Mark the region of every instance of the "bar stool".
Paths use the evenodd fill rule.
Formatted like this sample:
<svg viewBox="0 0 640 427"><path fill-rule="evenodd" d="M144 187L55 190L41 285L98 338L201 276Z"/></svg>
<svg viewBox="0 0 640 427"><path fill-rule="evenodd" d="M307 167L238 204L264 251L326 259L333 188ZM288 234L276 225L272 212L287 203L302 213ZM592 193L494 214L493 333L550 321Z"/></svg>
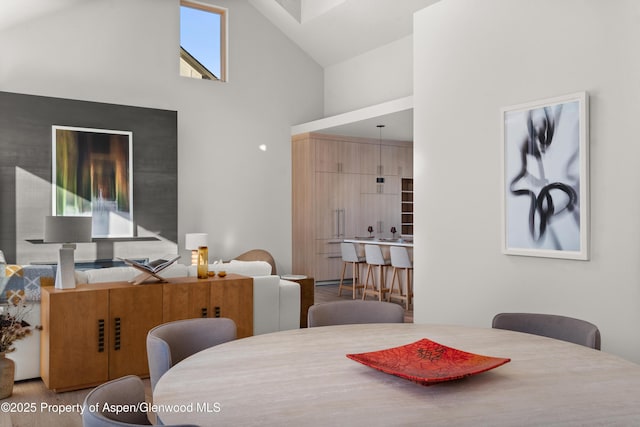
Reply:
<svg viewBox="0 0 640 427"><path fill-rule="evenodd" d="M398 246L392 246L390 249L391 265L393 268L391 286L388 296L388 300L395 299L399 299L405 301L405 309L408 310L412 297L413 297L410 273L413 269L413 264L409 256L408 250L404 247ZM403 293L403 289L400 277L399 270L404 270L406 273L405 287L406 285L406 293ZM395 288L396 280L398 285L397 291Z"/></svg>
<svg viewBox="0 0 640 427"><path fill-rule="evenodd" d="M361 256L358 256L355 245L354 243L341 242L341 252L343 263L342 273L339 286L338 296L340 296L343 288L351 290L353 299L356 299L357 292L364 287L361 282L360 270L360 266L365 263L365 257ZM344 284L344 280L347 266L350 263L352 267L352 283L351 287Z"/></svg>
<svg viewBox="0 0 640 427"><path fill-rule="evenodd" d="M365 257L367 264L367 273L363 290L363 301L367 295L377 296L380 301L382 301L385 293L389 292L389 289L385 287L385 267L390 266L390 260L383 257L380 247L377 245L366 244L364 248L365 250ZM379 271L378 287L376 289L375 271L373 270L377 267ZM370 283L370 276L374 280Z"/></svg>

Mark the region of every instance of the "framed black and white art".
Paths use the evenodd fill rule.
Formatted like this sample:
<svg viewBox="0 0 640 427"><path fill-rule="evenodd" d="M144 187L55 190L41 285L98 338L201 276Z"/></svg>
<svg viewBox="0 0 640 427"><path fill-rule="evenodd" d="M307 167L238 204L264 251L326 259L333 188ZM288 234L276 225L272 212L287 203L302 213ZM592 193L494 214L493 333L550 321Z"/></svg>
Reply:
<svg viewBox="0 0 640 427"><path fill-rule="evenodd" d="M589 204L588 197L588 97L586 91L507 107L501 110L503 153L503 254L584 260L588 259Z"/></svg>

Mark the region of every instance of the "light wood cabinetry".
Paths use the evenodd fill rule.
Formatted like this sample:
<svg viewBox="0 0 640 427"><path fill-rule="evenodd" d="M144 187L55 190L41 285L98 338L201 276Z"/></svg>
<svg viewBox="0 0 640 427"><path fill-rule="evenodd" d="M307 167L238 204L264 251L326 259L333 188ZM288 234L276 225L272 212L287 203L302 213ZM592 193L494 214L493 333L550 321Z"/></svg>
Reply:
<svg viewBox="0 0 640 427"><path fill-rule="evenodd" d="M314 145L316 154L315 171L320 172L347 173L360 173L361 161L361 151L360 144L355 143L349 144L345 144L338 140L332 139L328 139L314 138Z"/></svg>
<svg viewBox="0 0 640 427"><path fill-rule="evenodd" d="M227 280L212 281L210 289L211 294L210 300L213 311L209 317L224 317L233 319L237 325L237 338L244 338L253 335L253 279L245 277L241 279L236 275Z"/></svg>
<svg viewBox="0 0 640 427"><path fill-rule="evenodd" d="M109 289L96 289L92 291L81 289L77 291L61 293L53 288L43 287L41 295L41 376L48 388L61 391L71 389L91 386L108 380L109 376Z"/></svg>
<svg viewBox="0 0 640 427"><path fill-rule="evenodd" d="M170 279L168 283L162 284L163 298L163 323L178 320L201 317L225 317L233 319L236 323L238 339L253 335L253 281L250 277L234 274L229 274L223 278L215 277L204 279L197 279L190 277Z"/></svg>
<svg viewBox="0 0 640 427"><path fill-rule="evenodd" d="M315 181L317 208L316 222L317 238L324 239L338 239L355 235L359 225L357 215L359 208L360 188L359 175L353 174L316 172Z"/></svg>
<svg viewBox="0 0 640 427"><path fill-rule="evenodd" d="M399 231L401 226L400 199L400 179L412 172L412 142L378 140L311 133L293 136L292 141L292 160L293 272L315 277L316 281L339 280L342 265L339 243L346 238L368 235L367 226L373 226L378 236L390 236L390 227L395 226Z"/></svg>
<svg viewBox="0 0 640 427"><path fill-rule="evenodd" d="M187 285L174 282L172 283L166 283L162 285L163 297L163 323L191 318L210 317L211 310L210 297L210 283L204 282L192 282Z"/></svg>
<svg viewBox="0 0 640 427"><path fill-rule="evenodd" d="M209 279L183 278L169 279L168 283L156 283L133 285L126 282L119 282L79 285L73 289L42 288L41 311L41 377L48 388L57 391L65 391L95 386L108 380L131 374L144 377L148 375L148 363L146 351L146 336L150 329L166 321L197 317L228 317L234 320L238 328L238 337L251 336L253 329L253 278L236 275L227 275L228 279L213 278Z"/></svg>
<svg viewBox="0 0 640 427"><path fill-rule="evenodd" d="M146 337L149 330L162 323L162 292L159 287L149 286L133 286L117 287L109 290L109 327L109 379L118 378L125 375L132 374L143 376L148 375L148 362L146 352Z"/></svg>
<svg viewBox="0 0 640 427"><path fill-rule="evenodd" d="M144 286L137 287L124 282L110 284L81 285L74 289L62 290L49 287L42 288L41 313L41 376L47 387L57 391L62 391L88 387L128 374L148 376L148 364L146 354L146 335L149 329L162 323L162 287Z"/></svg>

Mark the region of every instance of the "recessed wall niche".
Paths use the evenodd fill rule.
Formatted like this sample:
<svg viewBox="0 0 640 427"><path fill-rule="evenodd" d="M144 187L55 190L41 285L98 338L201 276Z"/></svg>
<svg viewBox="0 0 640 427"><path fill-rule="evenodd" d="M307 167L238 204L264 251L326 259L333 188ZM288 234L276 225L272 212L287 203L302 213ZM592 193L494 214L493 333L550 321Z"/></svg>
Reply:
<svg viewBox="0 0 640 427"><path fill-rule="evenodd" d="M132 163L134 236L158 238L150 241L128 241L116 240L103 242L101 250L96 243L79 244L76 259L94 259L112 255L121 256L151 256L177 252L177 111L165 110L4 92L0 92L0 245L9 263L25 264L30 262L55 261L57 245L29 244L30 239L43 239L44 217L52 213L52 126L59 126L130 131L132 135Z"/></svg>

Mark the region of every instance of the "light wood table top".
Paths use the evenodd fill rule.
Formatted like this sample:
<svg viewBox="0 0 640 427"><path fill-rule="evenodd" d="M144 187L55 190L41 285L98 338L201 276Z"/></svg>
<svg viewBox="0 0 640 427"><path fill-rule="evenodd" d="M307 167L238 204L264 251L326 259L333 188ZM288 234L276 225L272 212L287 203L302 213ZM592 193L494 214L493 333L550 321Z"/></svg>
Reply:
<svg viewBox="0 0 640 427"><path fill-rule="evenodd" d="M316 426L345 425L351 426L442 425L540 426L545 425L640 425L640 366L613 355L562 341L504 330L437 325L397 324L371 324L323 327L286 331L245 338L205 350L172 367L159 381L154 392L154 403L163 422L222 426L281 425ZM490 356L511 358L511 362L490 371L459 380L424 386L373 369L348 359L344 354L374 351L411 343L426 338L457 349Z"/></svg>

